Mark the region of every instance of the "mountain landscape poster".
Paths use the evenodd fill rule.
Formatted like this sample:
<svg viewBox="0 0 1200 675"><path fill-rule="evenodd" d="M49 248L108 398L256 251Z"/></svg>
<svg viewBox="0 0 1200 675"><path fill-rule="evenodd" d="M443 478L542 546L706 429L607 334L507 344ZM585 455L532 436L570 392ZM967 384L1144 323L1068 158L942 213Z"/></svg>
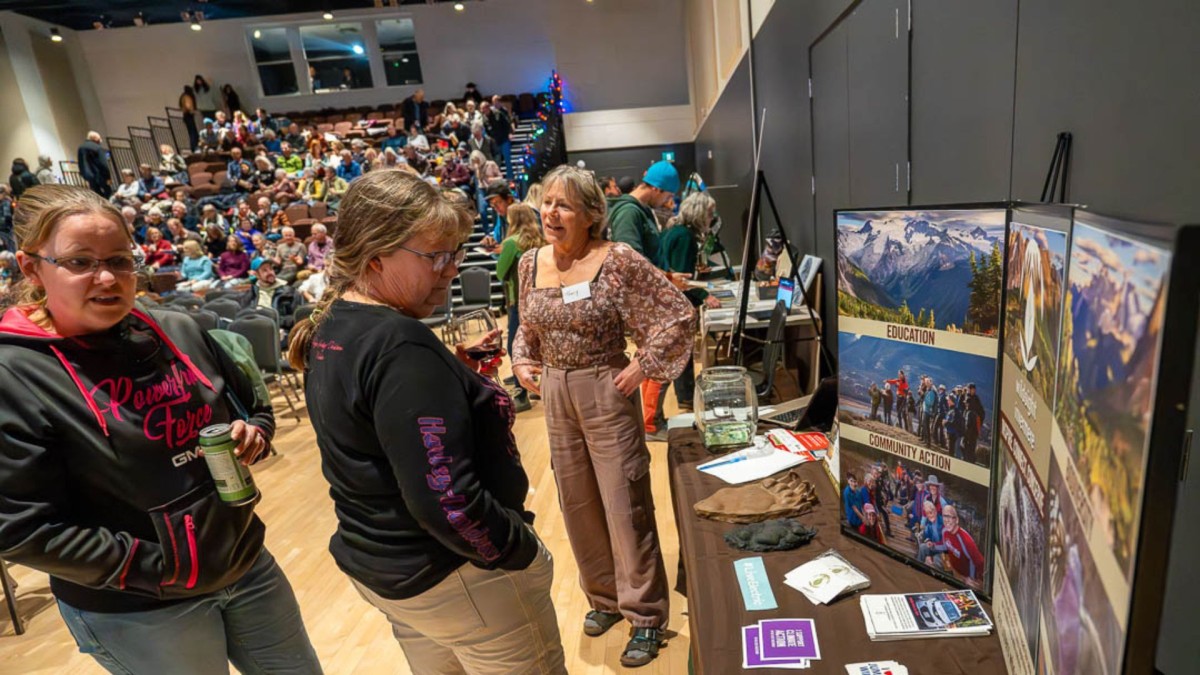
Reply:
<svg viewBox="0 0 1200 675"><path fill-rule="evenodd" d="M1126 579L1131 573L1137 534L1136 529L1142 503L1146 453L1165 308L1166 280L1171 254L1163 249L1095 228L1083 220L1076 221L1071 248L1055 414L1073 464L1090 502L1090 509Z"/></svg>
<svg viewBox="0 0 1200 675"><path fill-rule="evenodd" d="M838 211L837 216L837 257L839 315L969 334L996 336L999 324L1006 208L975 209L870 211Z"/></svg>

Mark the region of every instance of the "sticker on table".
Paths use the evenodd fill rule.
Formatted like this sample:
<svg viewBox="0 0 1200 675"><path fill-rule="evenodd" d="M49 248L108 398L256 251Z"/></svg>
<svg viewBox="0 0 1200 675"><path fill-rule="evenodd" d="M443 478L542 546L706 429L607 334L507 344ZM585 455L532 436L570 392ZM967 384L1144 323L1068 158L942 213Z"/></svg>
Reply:
<svg viewBox="0 0 1200 675"><path fill-rule="evenodd" d="M738 560L734 562L735 572L737 576L745 606L748 611L776 609L778 606L767 576L762 557L752 557Z"/></svg>

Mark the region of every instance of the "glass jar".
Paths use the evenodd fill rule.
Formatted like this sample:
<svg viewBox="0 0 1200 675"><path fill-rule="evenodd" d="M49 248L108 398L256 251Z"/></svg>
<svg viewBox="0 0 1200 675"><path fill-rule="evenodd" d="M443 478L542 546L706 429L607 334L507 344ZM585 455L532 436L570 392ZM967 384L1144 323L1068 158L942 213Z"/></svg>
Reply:
<svg viewBox="0 0 1200 675"><path fill-rule="evenodd" d="M697 426L703 438L706 448L713 452L744 448L752 444L757 430L758 417L757 396L754 385L746 369L738 366L719 366L702 370L696 382L694 408Z"/></svg>

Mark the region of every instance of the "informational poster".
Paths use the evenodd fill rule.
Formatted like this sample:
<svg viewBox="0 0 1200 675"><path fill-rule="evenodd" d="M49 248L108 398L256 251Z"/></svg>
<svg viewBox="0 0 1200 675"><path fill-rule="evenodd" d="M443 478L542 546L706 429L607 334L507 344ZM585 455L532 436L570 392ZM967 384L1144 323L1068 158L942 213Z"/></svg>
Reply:
<svg viewBox="0 0 1200 675"><path fill-rule="evenodd" d="M1047 560L1041 596L1048 671L1070 675L1119 673L1130 613L1133 573L1145 492L1148 445L1162 344L1170 250L1096 226L1087 213L1077 212L1071 239L1050 444L1049 478L1045 495Z"/></svg>
<svg viewBox="0 0 1200 675"><path fill-rule="evenodd" d="M837 269L839 324L839 407L843 527L963 585L987 592L992 564L991 472L996 438L997 375L1007 207L837 212Z"/></svg>
<svg viewBox="0 0 1200 675"><path fill-rule="evenodd" d="M993 600L998 632L1010 675L1034 675L1036 669L1043 577L1046 554L1046 495L1051 455L1050 442L1065 293L1068 234L1071 224L1071 211L1065 208L1014 209L1008 233L999 427L999 488Z"/></svg>

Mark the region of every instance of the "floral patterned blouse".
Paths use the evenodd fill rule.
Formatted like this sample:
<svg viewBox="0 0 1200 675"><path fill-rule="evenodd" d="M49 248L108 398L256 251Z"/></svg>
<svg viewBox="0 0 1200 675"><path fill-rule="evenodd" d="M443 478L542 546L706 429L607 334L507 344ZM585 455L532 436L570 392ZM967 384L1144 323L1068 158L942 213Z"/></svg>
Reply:
<svg viewBox="0 0 1200 675"><path fill-rule="evenodd" d="M636 356L647 379L672 380L681 374L691 354L696 323L694 309L685 297L662 272L628 245L619 243L611 247L590 287L590 298L567 304L562 301L562 288L535 288L534 269L538 249L527 251L519 262L520 312L521 321L513 345L513 365L545 365L566 371L610 363L625 353L627 328L638 348Z"/></svg>

